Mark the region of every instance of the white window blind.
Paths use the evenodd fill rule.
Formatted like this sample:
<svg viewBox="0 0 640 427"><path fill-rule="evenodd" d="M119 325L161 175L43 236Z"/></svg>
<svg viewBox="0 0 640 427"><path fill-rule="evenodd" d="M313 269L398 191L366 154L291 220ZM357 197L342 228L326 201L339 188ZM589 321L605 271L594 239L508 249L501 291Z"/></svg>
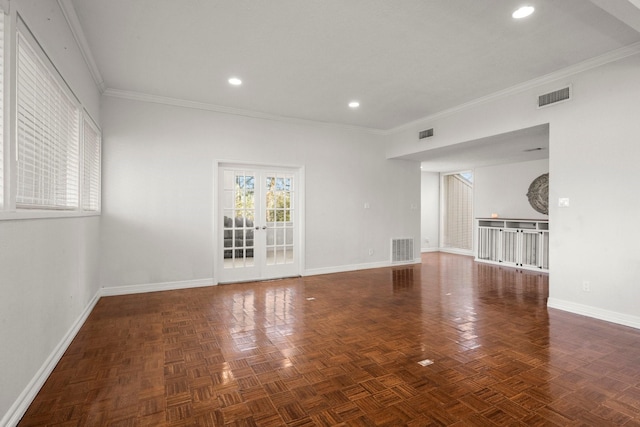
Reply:
<svg viewBox="0 0 640 427"><path fill-rule="evenodd" d="M83 121L83 184L82 199L83 209L87 211L100 211L101 167L101 136L97 128L89 118L85 117Z"/></svg>
<svg viewBox="0 0 640 427"><path fill-rule="evenodd" d="M4 139L4 64L4 25L5 15L1 4L0 6L0 210L4 207L5 184L4 176L5 172L4 163L4 150L5 146Z"/></svg>
<svg viewBox="0 0 640 427"><path fill-rule="evenodd" d="M462 174L444 175L443 185L444 203L444 247L454 248L468 250L472 250L473 206L473 186L470 180Z"/></svg>
<svg viewBox="0 0 640 427"><path fill-rule="evenodd" d="M17 86L16 90L17 102L17 183L16 206L20 208L75 209L79 208L79 108L69 91L52 72L53 66L43 61L44 53L37 54L35 49L41 50L35 43L30 43L22 32L18 30L17 39Z"/></svg>

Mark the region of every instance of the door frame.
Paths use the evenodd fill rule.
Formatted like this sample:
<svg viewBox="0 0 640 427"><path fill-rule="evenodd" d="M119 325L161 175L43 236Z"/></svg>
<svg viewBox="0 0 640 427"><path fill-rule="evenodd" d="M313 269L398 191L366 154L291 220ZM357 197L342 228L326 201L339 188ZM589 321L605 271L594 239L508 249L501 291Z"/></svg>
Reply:
<svg viewBox="0 0 640 427"><path fill-rule="evenodd" d="M305 166L241 161L235 160L230 160L216 159L213 163L212 225L213 263L213 280L216 285L220 283L220 270L224 261L221 257L219 240L222 236L223 230L220 219L219 199L220 193L220 189L222 184L219 179L220 168L230 167L235 168L244 168L248 169L255 168L264 169L287 170L294 172L298 175L297 216L298 237L296 242L298 250L297 263L297 273L302 276L305 270L305 204Z"/></svg>

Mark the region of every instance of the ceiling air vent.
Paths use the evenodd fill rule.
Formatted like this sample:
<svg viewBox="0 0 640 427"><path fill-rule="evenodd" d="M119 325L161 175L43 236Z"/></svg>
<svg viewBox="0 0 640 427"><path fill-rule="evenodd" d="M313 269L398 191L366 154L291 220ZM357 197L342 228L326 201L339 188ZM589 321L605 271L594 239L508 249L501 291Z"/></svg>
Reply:
<svg viewBox="0 0 640 427"><path fill-rule="evenodd" d="M547 106L561 102L567 101L571 99L571 85L563 88L544 94L538 96L538 108L546 107Z"/></svg>
<svg viewBox="0 0 640 427"><path fill-rule="evenodd" d="M424 130L419 132L419 139L424 139L430 137L431 137L434 135L434 131L432 127L431 129Z"/></svg>

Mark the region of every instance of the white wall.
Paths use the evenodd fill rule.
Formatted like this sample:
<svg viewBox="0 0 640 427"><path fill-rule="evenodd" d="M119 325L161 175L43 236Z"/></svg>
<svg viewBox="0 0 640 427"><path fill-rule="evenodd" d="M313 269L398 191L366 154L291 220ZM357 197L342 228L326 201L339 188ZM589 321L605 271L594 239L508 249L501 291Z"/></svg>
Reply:
<svg viewBox="0 0 640 427"><path fill-rule="evenodd" d="M580 312L596 308L604 317L611 316L614 320L640 327L640 248L640 228L635 226L640 212L640 199L638 195L640 148L640 121L637 116L640 109L640 54L581 75L574 88L580 95L573 108L564 110L551 125L550 153L551 201L551 252L552 286L550 290L550 305ZM570 198L570 208L557 208L558 197ZM582 283L585 279L590 282L591 292L582 292Z"/></svg>
<svg viewBox="0 0 640 427"><path fill-rule="evenodd" d="M78 47L74 37L58 4L57 0L10 0L11 7L18 12L72 90L95 121L100 125L100 94Z"/></svg>
<svg viewBox="0 0 640 427"><path fill-rule="evenodd" d="M432 172L421 172L421 251L432 251L439 249L440 223L440 174Z"/></svg>
<svg viewBox="0 0 640 427"><path fill-rule="evenodd" d="M530 183L539 176L549 171L549 159L479 167L474 169L474 217L490 217L492 213L498 213L501 218L508 218L548 219L547 215L540 214L531 207L526 196ZM423 252L439 249L440 201L440 174L431 172L421 172L421 248Z"/></svg>
<svg viewBox="0 0 640 427"><path fill-rule="evenodd" d="M540 86L524 88L520 91L404 127L391 136L387 154L389 158L423 150L429 147L440 147L547 123L550 123L550 157L549 162L550 184L550 294L549 305L578 313L640 327L640 285L640 253L637 243L640 239L640 228L634 226L640 210L637 186L640 181L640 145L638 141L640 122L636 117L640 107L640 57L637 53L615 62L584 70L555 81L548 79ZM538 110L535 106L536 95L558 88L567 83L573 83L573 99L569 102ZM415 133L426 127L435 127L436 135L433 141L415 144ZM558 197L570 197L570 208L557 208ZM591 292L581 291L584 279L590 282Z"/></svg>
<svg viewBox="0 0 640 427"><path fill-rule="evenodd" d="M474 169L474 216L478 218L483 217L490 217L492 213L497 213L500 217L505 218L546 219L549 217L536 211L531 207L527 197L528 188L532 181L541 175L549 171L549 159L481 167Z"/></svg>
<svg viewBox="0 0 640 427"><path fill-rule="evenodd" d="M0 220L0 283L2 290L0 303L0 425L20 411L18 397L24 392L53 354L98 291L99 217L69 219L15 220ZM17 9L74 91L97 120L100 96L55 0L13 0L11 4L14 19Z"/></svg>
<svg viewBox="0 0 640 427"><path fill-rule="evenodd" d="M67 219L0 221L0 278L3 294L0 300L0 325L3 344L0 348L0 376L2 383L0 390L0 416L5 414L47 361L95 295L98 289L97 277L99 217L89 217L78 219Z"/></svg>
<svg viewBox="0 0 640 427"><path fill-rule="evenodd" d="M431 146L445 146L550 122L551 278L550 305L640 327L640 286L639 228L634 226L640 207L637 195L640 123L636 117L640 107L640 56L634 56L578 74L404 128L387 137L336 128L253 119L204 111L109 98L104 99L102 117L104 133L104 217L0 222L0 281L3 293L0 303L0 379L0 414L5 420L13 406L98 291L98 284L112 286L212 278L214 274L212 254L213 160L218 159L305 166L306 177L306 268L310 273L387 262L390 238L398 236L420 238L420 210L410 207L420 205L420 174L417 163L384 160ZM12 0L11 6L18 9L57 67L94 118L99 121L99 95L55 0ZM535 95L573 82L573 101L536 111ZM414 135L427 124L437 129L433 140L416 144ZM562 209L557 207L557 197L570 197L571 207ZM589 280L592 292L582 292L582 281ZM362 209L366 201L372 209Z"/></svg>
<svg viewBox="0 0 640 427"><path fill-rule="evenodd" d="M418 163L385 160L383 136L326 126L272 121L105 96L103 103L104 142L101 283L106 287L197 280L214 278L213 239L214 185L213 169L215 160L297 166L304 167L306 186L306 274L343 269L389 261L390 241L392 237L413 237L417 240L420 235L420 172ZM375 249L371 257L368 248ZM371 209L363 209L366 202Z"/></svg>

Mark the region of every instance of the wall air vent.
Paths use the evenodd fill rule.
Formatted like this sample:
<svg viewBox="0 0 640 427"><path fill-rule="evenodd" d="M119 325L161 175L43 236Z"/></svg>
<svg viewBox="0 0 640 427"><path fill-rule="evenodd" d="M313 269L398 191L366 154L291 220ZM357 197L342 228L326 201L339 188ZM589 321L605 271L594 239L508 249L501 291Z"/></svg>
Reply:
<svg viewBox="0 0 640 427"><path fill-rule="evenodd" d="M567 101L571 99L572 93L570 84L569 86L547 93L538 96L538 108L542 108L558 103Z"/></svg>
<svg viewBox="0 0 640 427"><path fill-rule="evenodd" d="M392 242L391 251L391 263L412 262L414 259L414 242L413 238L393 238L391 244Z"/></svg>
<svg viewBox="0 0 640 427"><path fill-rule="evenodd" d="M430 137L432 137L434 134L434 129L432 128L430 129L424 130L419 132L419 139L424 139Z"/></svg>

